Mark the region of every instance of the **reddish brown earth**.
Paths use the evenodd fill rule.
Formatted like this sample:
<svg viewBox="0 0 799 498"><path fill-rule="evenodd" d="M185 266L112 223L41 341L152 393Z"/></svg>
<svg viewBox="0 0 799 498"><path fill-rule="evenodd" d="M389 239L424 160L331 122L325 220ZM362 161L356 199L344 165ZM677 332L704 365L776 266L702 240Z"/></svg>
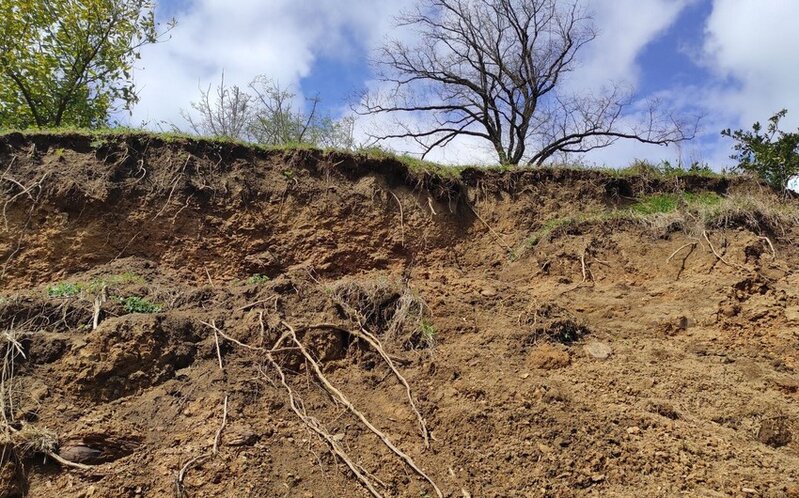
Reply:
<svg viewBox="0 0 799 498"><path fill-rule="evenodd" d="M13 351L7 336L18 336L23 350L5 376L6 436L2 496L69 497L330 497L371 496L365 485L329 448L334 442L381 496L435 497L437 491L324 388L319 373L449 497L596 496L799 497L799 230L791 225L765 233L731 219L728 228L707 231L709 242L673 227L657 228L630 220L574 225L529 248L523 243L548 219L627 204L636 196L658 191L759 191L747 181L689 177L669 181L643 177L616 179L591 171L541 170L511 173L467 170L459 181L412 173L400 162L307 151L260 152L241 146L196 142L169 143L149 136L108 137L101 144L86 136L7 135L0 139L4 217L0 245L3 268L0 318L7 361ZM402 383L359 331L358 318L375 334L407 383L431 436L428 449ZM36 429L58 435L53 451L90 469L60 465L42 451L20 447L20 434ZM274 364L281 368L301 410L330 437L326 443L294 411ZM128 313L119 298L137 295L163 307L157 314ZM59 282L84 283L84 291L73 297L49 297L47 288ZM396 317L402 299L426 304L423 316ZM317 373L285 335L289 325L321 370ZM85 287L98 279L108 281L95 330L92 323L99 286Z"/></svg>

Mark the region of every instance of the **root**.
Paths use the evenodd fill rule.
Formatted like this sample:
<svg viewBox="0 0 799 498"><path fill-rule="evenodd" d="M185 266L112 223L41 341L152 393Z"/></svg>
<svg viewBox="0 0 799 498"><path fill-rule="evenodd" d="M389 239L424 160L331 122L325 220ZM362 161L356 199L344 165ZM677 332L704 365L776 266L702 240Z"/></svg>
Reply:
<svg viewBox="0 0 799 498"><path fill-rule="evenodd" d="M399 198L394 193L394 192L390 192L394 198L398 205L400 213L400 217L401 239L401 243L404 248L405 246L404 223L404 217L403 208Z"/></svg>
<svg viewBox="0 0 799 498"><path fill-rule="evenodd" d="M684 249L688 247L696 247L697 243L698 242L692 242L684 245L679 248L671 254L667 260L667 262L669 262L678 254Z"/></svg>
<svg viewBox="0 0 799 498"><path fill-rule="evenodd" d="M760 236L759 239L765 242L766 242L770 249L772 254L772 260L776 260L777 256L774 246L769 238L764 236Z"/></svg>
<svg viewBox="0 0 799 498"><path fill-rule="evenodd" d="M373 334L367 330L359 322L360 332L346 330L331 324L322 324L305 327L303 329L331 329L338 330L362 339L378 352L399 382L402 384L405 389L407 398L412 409L417 419L426 448L430 448L429 433L424 419L416 406L409 383L396 367L394 362L388 354L378 338Z"/></svg>
<svg viewBox="0 0 799 498"><path fill-rule="evenodd" d="M195 457L186 462L179 472L175 482L176 486L176 498L184 498L188 496L186 493L184 483L185 477L189 469L196 463L204 460L210 457L211 455L206 453Z"/></svg>
<svg viewBox="0 0 799 498"><path fill-rule="evenodd" d="M213 455L217 455L222 433L227 423L228 409L228 395L225 395L223 406L223 415L222 422L220 426L215 435L213 448L212 453Z"/></svg>
<svg viewBox="0 0 799 498"><path fill-rule="evenodd" d="M586 266L585 259L586 251L584 250L580 257L581 266L582 274L582 282L584 283L588 280L588 276Z"/></svg>
<svg viewBox="0 0 799 498"><path fill-rule="evenodd" d="M749 271L743 266L731 263L724 259L724 257L718 253L709 238L706 231L703 231L703 236L709 245L711 250L718 260L730 267L741 270L745 272Z"/></svg>
<svg viewBox="0 0 799 498"><path fill-rule="evenodd" d="M374 498L382 498L382 496L375 487L361 470L359 466L355 464L328 431L325 430L317 419L308 415L302 404L297 398L294 392L287 382L285 374L270 352L266 356L268 361L278 374L281 384L287 392L292 410L308 428L326 442L329 447L331 452L348 467L358 480L371 494ZM282 342L283 338L275 344L273 350L277 350ZM268 379L263 371L262 376Z"/></svg>
<svg viewBox="0 0 799 498"><path fill-rule="evenodd" d="M374 426L363 413L358 410L341 391L338 390L326 377L323 373L319 365L306 349L297 337L295 329L285 321L281 321L281 324L288 329L290 338L313 370L317 378L328 392L344 406L346 407L348 411L361 421L374 435L378 437L389 450L406 463L409 468L410 468L431 485L439 498L443 498L443 494L431 478L420 469L410 457L395 446L388 436Z"/></svg>
<svg viewBox="0 0 799 498"><path fill-rule="evenodd" d="M187 498L188 496L185 489L184 482L187 473L197 463L213 457L217 455L222 433L227 424L228 402L228 396L225 395L223 406L223 414L221 424L215 434L212 450L201 454L191 459L184 464L175 479L175 494L176 498Z"/></svg>
<svg viewBox="0 0 799 498"><path fill-rule="evenodd" d="M107 288L104 284L100 293L95 297L94 306L92 325L92 330L96 330L99 325L99 321L101 310L101 306L106 302L107 298Z"/></svg>
<svg viewBox="0 0 799 498"><path fill-rule="evenodd" d="M219 330L216 326L213 320L210 325L213 330L217 356L220 370L224 371L223 361L222 359L221 350L219 342Z"/></svg>
<svg viewBox="0 0 799 498"><path fill-rule="evenodd" d="M499 244L505 249L511 253L513 253L513 248L505 242L503 238L483 219L471 205L467 203L467 204L470 209L475 215L486 227L490 232L496 239Z"/></svg>
<svg viewBox="0 0 799 498"><path fill-rule="evenodd" d="M382 497L375 484L381 482L358 465L351 459L338 442L322 425L319 420L309 415L286 379L286 375L274 357L276 353L291 351L300 353L326 392L331 395L334 401L342 405L376 436L380 439L387 448L432 487L439 498L444 496L431 478L419 468L409 456L394 445L387 435L375 427L362 412L357 409L342 392L331 383L324 374L318 362L305 347L297 335L297 330L302 331L321 329L329 329L343 332L363 340L378 352L389 367L393 374L404 387L411 407L418 421L426 447L429 447L430 436L423 417L416 406L409 383L400 372L378 338L361 325L359 330L351 331L332 324L319 324L294 328L285 321L279 323L288 330L273 344L271 349L261 346L253 346L242 342L224 333L212 322L200 322L213 330L216 344L218 358L221 369L220 337L248 350L260 353L277 372L281 384L288 394L291 408L304 424L327 444L332 454L346 465L362 485L375 497ZM220 436L227 420L227 396L225 400L222 425L217 433L211 455L216 454ZM176 481L176 487L179 493L183 488L182 481L186 471L181 471ZM183 469L187 470L197 459L188 462ZM263 335L263 319L261 313L259 320ZM286 341L290 341L289 345L283 346ZM260 373L267 379L265 372Z"/></svg>

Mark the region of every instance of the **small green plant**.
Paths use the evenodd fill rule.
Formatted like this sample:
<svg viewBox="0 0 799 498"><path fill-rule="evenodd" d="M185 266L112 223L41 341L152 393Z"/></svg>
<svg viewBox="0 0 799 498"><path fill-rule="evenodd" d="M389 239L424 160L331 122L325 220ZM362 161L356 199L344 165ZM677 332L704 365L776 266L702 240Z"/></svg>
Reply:
<svg viewBox="0 0 799 498"><path fill-rule="evenodd" d="M794 176L799 174L799 130L794 133L788 133L779 129L779 121L787 115L787 110L783 109L770 118L765 133L759 121L753 124L752 131L737 130L733 131L728 129L722 131L722 135L731 138L737 142L734 146L735 153L731 157L739 162L738 169L754 174L774 188L781 191L785 190L790 179Z"/></svg>
<svg viewBox="0 0 799 498"><path fill-rule="evenodd" d="M47 293L50 298L62 298L73 297L77 295L81 292L81 285L76 283L65 282L61 282L47 287Z"/></svg>
<svg viewBox="0 0 799 498"><path fill-rule="evenodd" d="M130 296L120 300L124 308L127 313L144 313L148 314L161 312L163 308L160 304L155 304L145 298L134 296Z"/></svg>
<svg viewBox="0 0 799 498"><path fill-rule="evenodd" d="M246 283L250 285L260 285L269 282L270 278L266 275L259 274L255 274L247 278Z"/></svg>
<svg viewBox="0 0 799 498"><path fill-rule="evenodd" d="M424 347L431 348L436 344L438 332L432 324L426 320L422 320L419 326L419 330L421 335L421 340L420 342Z"/></svg>

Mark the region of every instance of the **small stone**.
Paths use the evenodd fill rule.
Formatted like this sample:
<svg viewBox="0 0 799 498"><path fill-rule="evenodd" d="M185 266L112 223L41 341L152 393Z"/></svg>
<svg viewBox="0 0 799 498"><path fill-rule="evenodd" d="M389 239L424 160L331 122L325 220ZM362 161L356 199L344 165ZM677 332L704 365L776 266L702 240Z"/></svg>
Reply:
<svg viewBox="0 0 799 498"><path fill-rule="evenodd" d="M613 353L612 348L608 345L602 342L596 341L589 341L584 347L584 349L587 354L595 359L602 360L607 360Z"/></svg>
<svg viewBox="0 0 799 498"><path fill-rule="evenodd" d="M757 490L750 488L745 487L741 489L742 492L746 494L753 494L751 495L757 494Z"/></svg>
<svg viewBox="0 0 799 498"><path fill-rule="evenodd" d="M483 288L480 292L481 295L485 297L492 297L497 295L497 291L493 288L489 287L485 287L487 288Z"/></svg>
<svg viewBox="0 0 799 498"><path fill-rule="evenodd" d="M632 435L639 434L641 431L640 427L634 426L627 428L626 431L627 433Z"/></svg>
<svg viewBox="0 0 799 498"><path fill-rule="evenodd" d="M530 375L529 373L523 373L525 374L521 374L520 377L523 380L529 379Z"/></svg>
<svg viewBox="0 0 799 498"><path fill-rule="evenodd" d="M603 482L606 478L607 477L603 474L596 474L591 477L591 480L595 483Z"/></svg>

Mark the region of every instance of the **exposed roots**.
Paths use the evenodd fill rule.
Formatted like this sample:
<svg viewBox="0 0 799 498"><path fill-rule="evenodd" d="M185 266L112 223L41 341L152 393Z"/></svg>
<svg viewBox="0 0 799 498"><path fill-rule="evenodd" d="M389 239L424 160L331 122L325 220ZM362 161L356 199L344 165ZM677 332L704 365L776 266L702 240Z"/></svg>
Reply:
<svg viewBox="0 0 799 498"><path fill-rule="evenodd" d="M328 329L342 332L364 341L378 353L404 388L411 408L417 419L426 447L429 447L429 432L423 417L417 407L409 384L397 367L378 337L361 324L359 330L348 330L333 324L322 324L294 327L283 320L279 323L286 330L270 348L246 344L226 334L212 322L201 322L214 330L215 341L220 337L248 350L257 352L264 357L277 374L281 385L286 390L292 410L308 429L326 443L332 454L346 465L361 484L375 497L382 496L377 486L383 484L355 462L318 419L308 414L302 401L289 384L285 372L274 355L278 353L291 352L299 353L319 383L335 402L341 405L375 436L399 459L432 487L438 497L443 497L441 491L432 479L415 463L411 457L397 447L386 434L377 428L324 374L321 366L299 338L298 333L309 330ZM178 491L183 490L181 475L186 476L183 470L176 481ZM268 379L268 375L261 369L261 375Z"/></svg>
<svg viewBox="0 0 799 498"><path fill-rule="evenodd" d="M288 338L292 340L314 372L317 378L328 393L341 403L353 415L360 420L363 425L371 432L380 439L387 448L399 458L404 461L406 465L431 485L439 498L443 498L443 494L433 480L423 471L416 465L412 458L395 446L388 436L372 424L367 417L354 406L345 395L332 384L323 373L318 363L310 354L296 335L296 330L284 320L280 323L289 330L289 334Z"/></svg>
<svg viewBox="0 0 799 498"><path fill-rule="evenodd" d="M428 311L425 302L410 289L400 283L381 280L371 280L369 281L345 281L337 283L331 290L332 301L343 311L345 316L366 330L379 331L384 340L389 341L399 339L407 350L432 345L426 343L424 335L425 317Z"/></svg>

